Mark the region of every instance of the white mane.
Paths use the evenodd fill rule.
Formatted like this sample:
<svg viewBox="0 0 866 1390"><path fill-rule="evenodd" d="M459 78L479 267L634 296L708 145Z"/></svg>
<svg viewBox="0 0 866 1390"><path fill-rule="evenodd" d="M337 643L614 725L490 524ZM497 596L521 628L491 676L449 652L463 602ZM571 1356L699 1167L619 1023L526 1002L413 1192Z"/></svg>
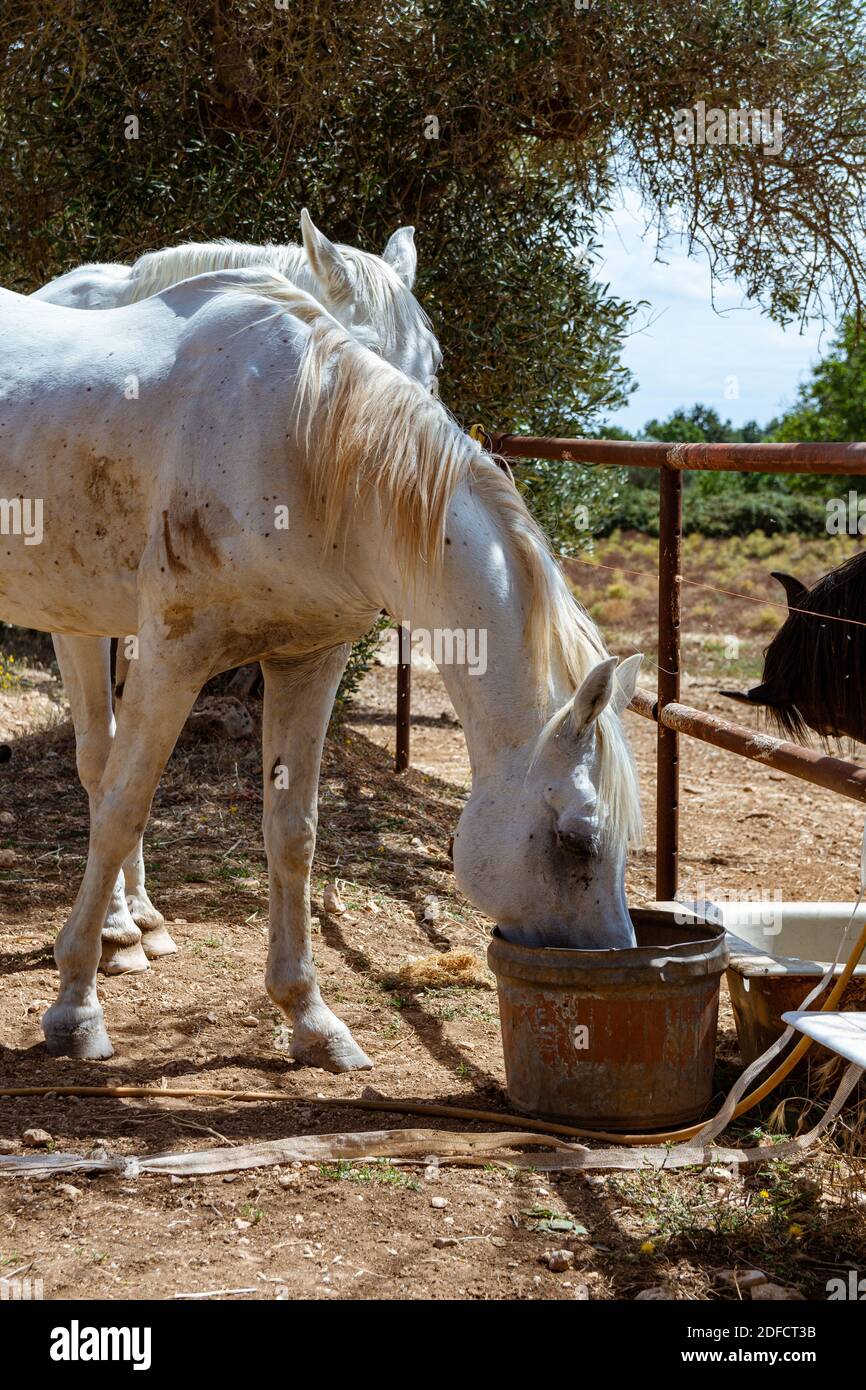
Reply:
<svg viewBox="0 0 866 1390"><path fill-rule="evenodd" d="M314 295L321 292L302 246L270 244L256 245L225 240L208 243L190 243L144 254L129 269L134 286L130 302L145 299L180 281L209 271L267 265L302 289ZM400 337L409 334L420 318L425 327L430 327L429 319L390 264L380 257L347 245L338 245L338 250L351 269L355 297L367 318L380 329L381 349L387 353L392 351Z"/></svg>
<svg viewBox="0 0 866 1390"><path fill-rule="evenodd" d="M549 707L556 664L575 690L592 667L609 655L597 627L571 593L541 531L510 478L481 446L461 429L436 397L358 344L316 300L278 274L262 273L236 289L260 296L302 320L311 329L299 372L297 418L306 451L310 500L322 520L323 547L333 543L351 499L374 495L391 529L402 564L410 575L422 564L436 568L444 557L447 510L458 487L467 480L485 503L529 581L530 599L525 631L541 709ZM599 719L601 759L599 797L604 813L606 838L626 844L640 838L641 820L636 775L620 721L608 707Z"/></svg>

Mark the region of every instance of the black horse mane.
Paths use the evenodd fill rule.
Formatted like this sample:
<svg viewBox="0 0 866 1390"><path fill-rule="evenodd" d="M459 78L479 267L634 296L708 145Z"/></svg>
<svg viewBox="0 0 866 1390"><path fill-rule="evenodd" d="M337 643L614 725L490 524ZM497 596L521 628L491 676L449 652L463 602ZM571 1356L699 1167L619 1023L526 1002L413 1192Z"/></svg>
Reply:
<svg viewBox="0 0 866 1390"><path fill-rule="evenodd" d="M857 626L857 622L822 621L811 614L849 618L866 624L866 549L819 579L795 604L805 612L792 612L764 652L764 685L772 690L772 702L766 710L784 733L800 742L807 735L809 726L818 727L825 737L842 737L854 730L866 730L866 626ZM796 692L796 700L781 699L784 691Z"/></svg>

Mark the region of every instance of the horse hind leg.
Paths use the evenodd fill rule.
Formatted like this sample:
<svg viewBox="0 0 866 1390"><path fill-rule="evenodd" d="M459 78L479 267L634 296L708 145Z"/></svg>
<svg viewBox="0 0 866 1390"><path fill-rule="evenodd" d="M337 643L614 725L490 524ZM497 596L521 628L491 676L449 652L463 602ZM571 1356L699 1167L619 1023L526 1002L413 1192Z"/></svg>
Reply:
<svg viewBox="0 0 866 1390"><path fill-rule="evenodd" d="M133 851L124 862L122 870L126 904L134 922L141 932L141 943L145 956L150 960L176 953L177 947L166 926L165 919L152 902L146 889L143 839L140 835ZM129 671L129 659L118 644L113 680L114 686L115 707L119 709Z"/></svg>
<svg viewBox="0 0 866 1390"><path fill-rule="evenodd" d="M89 798L91 822L99 801L101 780L114 739L115 725L112 705L108 639L54 635L53 640L61 676L70 706L76 739L76 757L79 779ZM148 961L142 946L142 933L132 917L126 899L123 871L116 876L109 900L102 932L100 968L106 974L134 973L148 970Z"/></svg>
<svg viewBox="0 0 866 1390"><path fill-rule="evenodd" d="M100 961L103 925L124 859L131 854L147 818L156 784L205 676L198 679L188 658L184 670L181 652L164 653L155 636L151 638L155 654L149 662L138 661L130 679L117 734L107 760L92 813L88 857L84 877L69 919L56 939L55 956L60 978L58 997L41 1020L49 1053L97 1060L113 1054L96 991L96 976Z"/></svg>
<svg viewBox="0 0 866 1390"><path fill-rule="evenodd" d="M178 948L167 928L164 917L153 904L146 889L142 838L140 836L134 849L124 862L122 871L125 887L125 901L134 922L141 932L142 946L147 959L155 959L177 953Z"/></svg>

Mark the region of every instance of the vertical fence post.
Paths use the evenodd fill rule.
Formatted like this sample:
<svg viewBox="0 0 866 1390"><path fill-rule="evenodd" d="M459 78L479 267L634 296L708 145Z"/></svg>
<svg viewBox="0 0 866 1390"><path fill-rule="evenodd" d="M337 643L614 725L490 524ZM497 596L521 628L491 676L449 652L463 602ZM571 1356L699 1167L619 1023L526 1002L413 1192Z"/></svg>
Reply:
<svg viewBox="0 0 866 1390"><path fill-rule="evenodd" d="M682 537L682 475L679 470L663 466L659 472L659 635L658 710L680 698L681 548ZM658 900L669 900L675 897L678 885L679 773L679 735L659 723L657 731L657 815L656 894Z"/></svg>
<svg viewBox="0 0 866 1390"><path fill-rule="evenodd" d="M409 768L410 750L411 705L411 647L409 629L404 623L397 628L398 650L396 712L396 739L395 770L400 774Z"/></svg>

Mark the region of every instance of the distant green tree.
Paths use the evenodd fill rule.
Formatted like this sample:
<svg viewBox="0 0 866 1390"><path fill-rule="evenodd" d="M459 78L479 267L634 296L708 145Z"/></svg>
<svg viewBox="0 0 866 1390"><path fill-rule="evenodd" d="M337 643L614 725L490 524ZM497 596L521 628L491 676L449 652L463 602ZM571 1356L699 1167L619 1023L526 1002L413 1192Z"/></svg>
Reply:
<svg viewBox="0 0 866 1390"><path fill-rule="evenodd" d="M855 322L849 317L843 323L828 352L812 370L810 380L799 387L795 404L773 427L773 437L780 441L866 441L866 339L858 334Z"/></svg>
<svg viewBox="0 0 866 1390"><path fill-rule="evenodd" d="M843 322L828 352L812 370L810 379L800 386L793 407L769 427L770 437L779 441L849 442L866 441L866 340L858 333L855 321L849 316ZM822 496L837 495L849 487L862 492L866 486L863 477L829 477L817 475L789 475L785 481L792 492L805 492Z"/></svg>
<svg viewBox="0 0 866 1390"><path fill-rule="evenodd" d="M729 419L723 421L715 408L698 403L688 409L680 407L665 420L651 419L644 426L642 437L663 442L708 443L748 443L761 442L767 438L767 432L754 419L736 428ZM685 473L685 486L697 496L729 495L779 490L775 475L763 474L707 473Z"/></svg>

